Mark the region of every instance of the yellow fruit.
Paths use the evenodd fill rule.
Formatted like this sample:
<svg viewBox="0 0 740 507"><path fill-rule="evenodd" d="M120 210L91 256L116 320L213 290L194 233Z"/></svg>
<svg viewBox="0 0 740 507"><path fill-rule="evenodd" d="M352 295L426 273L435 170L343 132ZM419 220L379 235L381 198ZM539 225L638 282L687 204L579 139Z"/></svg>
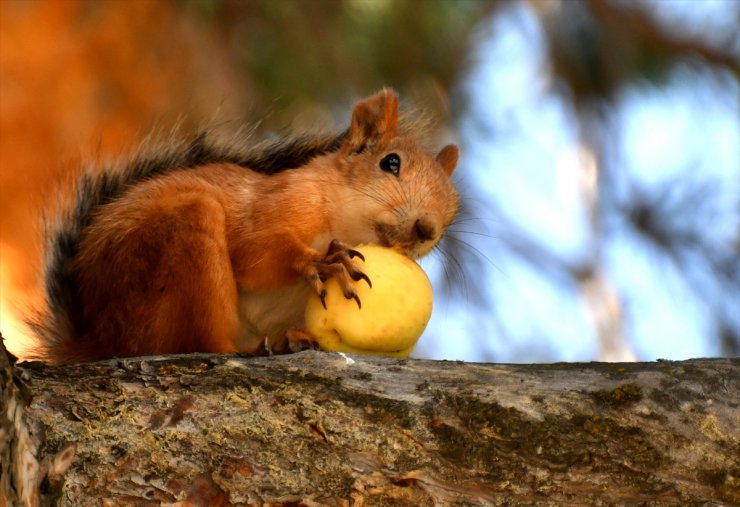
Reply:
<svg viewBox="0 0 740 507"><path fill-rule="evenodd" d="M432 287L426 275L416 262L392 249L374 245L363 245L356 248L366 258L364 263L358 258L353 259L373 283L371 289L364 280L353 282L362 305L361 310L354 299L346 299L337 281L332 278L326 282L326 310L322 305L320 298L314 294L309 297L305 317L307 329L317 337L320 347L325 350L402 357L407 357L423 332L431 316L432 308Z"/></svg>

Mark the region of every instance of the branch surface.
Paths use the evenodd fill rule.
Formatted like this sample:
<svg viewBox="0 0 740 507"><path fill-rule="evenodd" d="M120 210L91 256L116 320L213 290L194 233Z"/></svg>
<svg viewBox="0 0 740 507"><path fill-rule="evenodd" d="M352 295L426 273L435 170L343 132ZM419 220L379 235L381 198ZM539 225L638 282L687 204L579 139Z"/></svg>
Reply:
<svg viewBox="0 0 740 507"><path fill-rule="evenodd" d="M703 359L679 362L506 365L378 358L309 351L291 355L263 358L211 355L150 357L59 367L26 364L15 367L15 382L26 394L25 421L39 467L34 477L10 477L39 487L39 502L66 505L153 505L189 502L181 505L548 505L608 503L626 505L740 504L740 430L739 425L740 375L738 359Z"/></svg>

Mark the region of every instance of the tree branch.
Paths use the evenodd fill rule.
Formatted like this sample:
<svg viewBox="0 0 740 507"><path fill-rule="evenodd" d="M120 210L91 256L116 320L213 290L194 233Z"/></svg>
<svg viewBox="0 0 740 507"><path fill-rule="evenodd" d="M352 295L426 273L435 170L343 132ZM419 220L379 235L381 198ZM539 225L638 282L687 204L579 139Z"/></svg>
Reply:
<svg viewBox="0 0 740 507"><path fill-rule="evenodd" d="M306 352L287 356L261 358L209 355L193 355L130 359L61 367L23 364L8 375L9 365L3 365L2 406L18 403L29 440L21 446L18 433L8 433L3 409L2 492L12 501L20 491L18 484L34 485L39 504L82 505L152 505L182 502L188 505L470 505L593 503L677 505L711 502L740 503L739 359L706 359L678 362L603 364L502 365L378 358L318 352ZM38 466L23 469L31 453Z"/></svg>

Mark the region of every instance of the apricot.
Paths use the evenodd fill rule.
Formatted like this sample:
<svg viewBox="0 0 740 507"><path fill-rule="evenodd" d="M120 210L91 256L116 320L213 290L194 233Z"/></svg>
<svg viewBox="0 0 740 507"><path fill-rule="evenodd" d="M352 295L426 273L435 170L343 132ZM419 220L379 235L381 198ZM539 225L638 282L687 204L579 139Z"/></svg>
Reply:
<svg viewBox="0 0 740 507"><path fill-rule="evenodd" d="M360 309L354 299L346 299L337 281L330 278L326 283L326 310L316 294L309 296L305 316L306 329L317 337L320 347L324 350L401 357L407 357L413 349L431 317L433 293L428 277L416 262L393 249L374 245L362 245L355 248L365 257L365 261L354 259L372 282L372 288L363 279L353 284L361 302Z"/></svg>

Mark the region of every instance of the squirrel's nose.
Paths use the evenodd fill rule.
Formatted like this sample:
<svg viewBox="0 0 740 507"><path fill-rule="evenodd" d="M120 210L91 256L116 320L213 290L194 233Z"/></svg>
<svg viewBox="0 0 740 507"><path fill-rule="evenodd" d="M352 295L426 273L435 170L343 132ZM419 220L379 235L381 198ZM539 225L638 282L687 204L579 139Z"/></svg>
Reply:
<svg viewBox="0 0 740 507"><path fill-rule="evenodd" d="M433 216L429 214L423 214L415 222L413 231L417 239L422 242L437 239L438 227L437 222Z"/></svg>

